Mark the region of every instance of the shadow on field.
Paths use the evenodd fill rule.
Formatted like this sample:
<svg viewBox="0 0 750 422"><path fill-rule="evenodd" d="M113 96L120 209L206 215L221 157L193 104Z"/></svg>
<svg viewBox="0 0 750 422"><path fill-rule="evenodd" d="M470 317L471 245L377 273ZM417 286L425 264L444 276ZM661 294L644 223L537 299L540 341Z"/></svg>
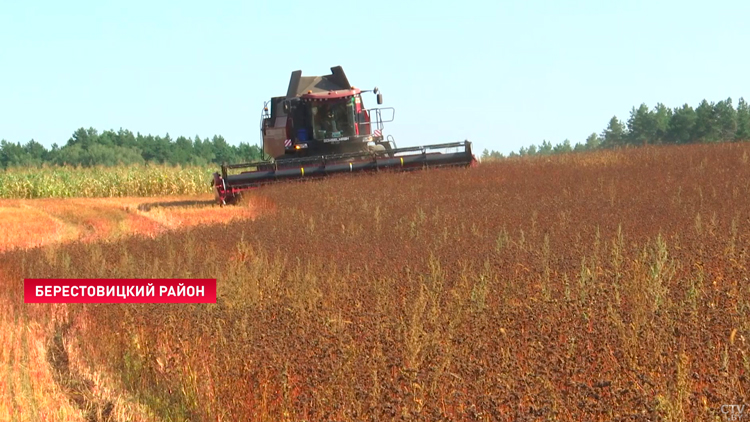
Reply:
<svg viewBox="0 0 750 422"><path fill-rule="evenodd" d="M188 200L184 201L160 202L145 203L138 205L138 210L147 212L155 208L189 207L203 208L215 205L217 203L213 200Z"/></svg>

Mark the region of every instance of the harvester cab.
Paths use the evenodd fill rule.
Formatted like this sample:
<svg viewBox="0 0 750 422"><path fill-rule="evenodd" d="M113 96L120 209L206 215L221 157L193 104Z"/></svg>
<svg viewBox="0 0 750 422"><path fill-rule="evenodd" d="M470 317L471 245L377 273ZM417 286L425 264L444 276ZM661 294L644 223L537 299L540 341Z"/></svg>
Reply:
<svg viewBox="0 0 750 422"><path fill-rule="evenodd" d="M215 173L213 183L216 200L221 205L235 202L244 191L274 182L293 179L304 179L338 173L386 170L410 170L434 167L475 165L476 161L469 141L415 147L397 148L391 136L383 137L384 124L393 120L396 111L391 107L366 108L361 94L371 92L376 95L377 104L382 106L383 96L377 87L372 90L361 90L351 85L341 66L331 68L331 75L303 77L300 70L292 72L286 96L274 97L264 105L261 121L262 152L271 159L262 162L222 165L221 173ZM230 174L230 170L247 169L238 174ZM454 152L437 152L437 150L450 150Z"/></svg>
<svg viewBox="0 0 750 422"><path fill-rule="evenodd" d="M395 111L392 107L367 109L364 105L362 93L372 92L377 95L378 105L382 104L382 95L377 88L370 90L364 90L351 86L342 68L338 66L333 68L331 75L303 77L300 70L293 72L290 81L286 97L274 97L270 102L270 111L265 106L262 121L262 140L264 153L277 160L315 155L327 155L363 151L380 151L396 148L393 143L385 140L382 134L383 124L393 120Z"/></svg>

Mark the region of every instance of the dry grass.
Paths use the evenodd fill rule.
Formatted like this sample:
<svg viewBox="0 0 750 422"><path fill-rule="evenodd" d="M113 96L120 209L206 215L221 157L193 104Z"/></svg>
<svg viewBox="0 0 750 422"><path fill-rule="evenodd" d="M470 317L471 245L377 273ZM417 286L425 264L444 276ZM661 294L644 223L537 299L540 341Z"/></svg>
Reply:
<svg viewBox="0 0 750 422"><path fill-rule="evenodd" d="M14 248L28 248L80 240L88 242L98 240L113 240L132 235L154 236L169 230L204 224L224 224L236 219L247 219L268 208L253 204L220 208L214 202L212 194L158 197L41 199L30 200L26 199L0 200L0 252Z"/></svg>

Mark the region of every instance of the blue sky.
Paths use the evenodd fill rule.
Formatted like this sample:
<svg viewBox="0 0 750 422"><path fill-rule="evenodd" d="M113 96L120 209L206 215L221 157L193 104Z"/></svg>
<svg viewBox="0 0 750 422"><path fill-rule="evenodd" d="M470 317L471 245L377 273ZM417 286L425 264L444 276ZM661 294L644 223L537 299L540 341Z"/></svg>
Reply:
<svg viewBox="0 0 750 422"><path fill-rule="evenodd" d="M488 148L507 153L543 140L582 142L590 132L600 132L613 115L626 120L632 105L664 103L671 108L686 103L696 106L700 100L750 99L750 24L750 2L740 0L690 1L431 1L322 2L174 1L4 1L0 2L0 139L24 143L33 138L45 145L64 144L76 128L129 129L135 132L206 137L221 133L230 143L259 143L258 124L263 101L285 93L291 71L301 69L304 75L328 74L331 66L342 65L354 86L382 89L386 106L396 107L395 121L385 127L401 147L470 139L479 151ZM365 105L376 106L370 93Z"/></svg>

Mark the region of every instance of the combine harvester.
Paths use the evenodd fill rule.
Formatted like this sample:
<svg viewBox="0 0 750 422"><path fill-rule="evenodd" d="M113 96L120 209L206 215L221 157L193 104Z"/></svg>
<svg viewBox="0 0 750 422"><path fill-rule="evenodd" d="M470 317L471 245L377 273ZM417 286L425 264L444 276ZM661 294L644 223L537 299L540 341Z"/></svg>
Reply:
<svg viewBox="0 0 750 422"><path fill-rule="evenodd" d="M377 88L364 91L351 86L342 68L338 66L331 68L331 75L304 78L299 70L292 73L286 96L273 98L265 103L261 120L262 151L273 159L268 161L238 164L222 165L221 173L215 173L213 184L217 202L222 205L235 203L243 192L266 184L289 180L313 178L335 174L387 170L404 171L439 167L476 165L469 141L402 148L397 148L392 136L383 137L383 124L392 121L395 113L392 107L365 109L361 93L372 92L376 95L378 105L382 104L382 95ZM230 170L249 169L238 174L229 174ZM459 152L444 152L450 149ZM384 112L389 119L383 119Z"/></svg>

